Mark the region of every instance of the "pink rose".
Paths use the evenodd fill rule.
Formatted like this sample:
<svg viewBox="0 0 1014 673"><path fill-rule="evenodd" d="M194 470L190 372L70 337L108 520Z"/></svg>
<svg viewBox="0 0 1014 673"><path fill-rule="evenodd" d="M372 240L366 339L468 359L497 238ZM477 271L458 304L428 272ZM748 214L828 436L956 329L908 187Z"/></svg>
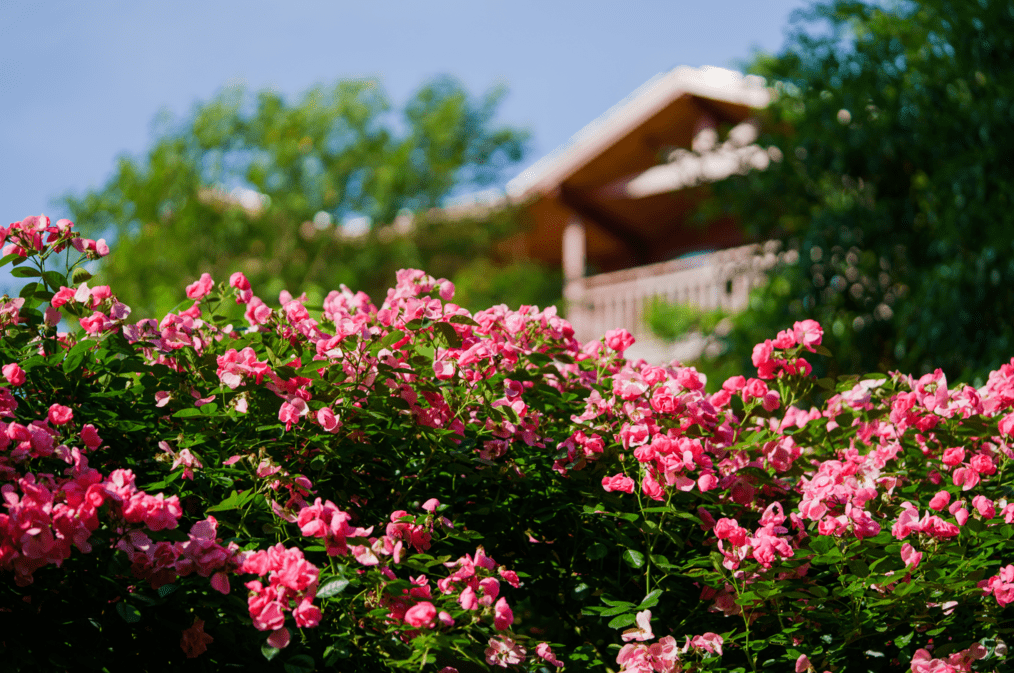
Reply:
<svg viewBox="0 0 1014 673"><path fill-rule="evenodd" d="M634 491L635 482L624 474L620 473L609 477L603 477L602 482L603 489L608 492L617 491L630 494Z"/></svg>
<svg viewBox="0 0 1014 673"><path fill-rule="evenodd" d="M633 336L625 329L619 329L607 331L605 335L605 342L607 347L619 353L623 353L627 349L634 344L635 340Z"/></svg>
<svg viewBox="0 0 1014 673"><path fill-rule="evenodd" d="M664 500L664 490L655 478L650 474L647 474L642 478L641 487L643 493L654 500L659 501Z"/></svg>
<svg viewBox="0 0 1014 673"><path fill-rule="evenodd" d="M636 627L624 631L621 637L624 642L637 641L641 642L652 639L654 636L650 623L651 617L651 610L646 610L637 613L635 619Z"/></svg>
<svg viewBox="0 0 1014 673"><path fill-rule="evenodd" d="M907 567L913 570L918 567L923 555L922 553L915 550L911 544L907 543L902 546L900 554Z"/></svg>
<svg viewBox="0 0 1014 673"><path fill-rule="evenodd" d="M778 333L776 338L773 342L774 348L784 350L792 348L796 345L796 340L793 332L789 330L783 330Z"/></svg>
<svg viewBox="0 0 1014 673"><path fill-rule="evenodd" d="M940 511L949 504L951 496L947 491L940 491L929 501L929 508L935 511Z"/></svg>
<svg viewBox="0 0 1014 673"><path fill-rule="evenodd" d="M101 438L98 434L95 427L90 424L85 424L82 429L80 435L81 440L87 448L93 450L101 446L103 440Z"/></svg>
<svg viewBox="0 0 1014 673"><path fill-rule="evenodd" d="M321 610L309 600L303 599L297 607L292 612L296 625L301 628L310 627L314 627L318 625L322 617Z"/></svg>
<svg viewBox="0 0 1014 673"><path fill-rule="evenodd" d="M317 411L316 418L322 429L330 433L337 432L342 425L330 407L324 407Z"/></svg>
<svg viewBox="0 0 1014 673"><path fill-rule="evenodd" d="M186 287L186 296L191 299L199 300L208 295L214 287L214 283L211 275L207 273L203 273L199 280Z"/></svg>
<svg viewBox="0 0 1014 673"><path fill-rule="evenodd" d="M285 628L279 628L270 634L267 640L267 644L278 649L283 649L289 644L291 637L290 632Z"/></svg>
<svg viewBox="0 0 1014 673"><path fill-rule="evenodd" d="M759 379L750 379L747 383L743 390L743 394L744 402L748 403L757 398L763 398L768 391L768 388L765 382Z"/></svg>
<svg viewBox="0 0 1014 673"><path fill-rule="evenodd" d="M16 362L2 367L2 372L4 377L12 386L17 387L21 386L25 381L26 377L24 372Z"/></svg>
<svg viewBox="0 0 1014 673"><path fill-rule="evenodd" d="M965 449L961 447L952 447L954 448L949 448L944 451L942 457L942 461L945 465L952 466L960 465L965 460Z"/></svg>
<svg viewBox="0 0 1014 673"><path fill-rule="evenodd" d="M207 650L207 645L211 643L214 639L203 631L204 621L196 617L191 627L183 631L180 645L188 658L196 658Z"/></svg>
<svg viewBox="0 0 1014 673"><path fill-rule="evenodd" d="M802 345L810 352L816 352L812 346L819 345L822 339L823 331L819 323L811 319L794 323L793 332L796 342Z"/></svg>
<svg viewBox="0 0 1014 673"><path fill-rule="evenodd" d="M476 594L472 587L468 585L461 593L458 600L462 608L468 610L476 610L478 607L478 599Z"/></svg>
<svg viewBox="0 0 1014 673"><path fill-rule="evenodd" d="M536 646L536 654L545 661L557 667L561 667L565 664L556 657L548 643L541 643Z"/></svg>
<svg viewBox="0 0 1014 673"><path fill-rule="evenodd" d="M498 630L507 630L513 623L514 619L514 615L505 598L501 597L494 606L494 627Z"/></svg>
<svg viewBox="0 0 1014 673"><path fill-rule="evenodd" d="M405 614L404 621L411 626L418 628L433 628L437 612L433 604L427 601L423 601L408 609Z"/></svg>
<svg viewBox="0 0 1014 673"><path fill-rule="evenodd" d="M75 299L76 290L62 286L61 286L60 290L55 294L51 300L51 306L57 308L67 303L67 302Z"/></svg>
<svg viewBox="0 0 1014 673"><path fill-rule="evenodd" d="M55 425L63 425L71 421L73 417L73 411L68 407L57 404L54 404L49 407L48 418L51 423Z"/></svg>

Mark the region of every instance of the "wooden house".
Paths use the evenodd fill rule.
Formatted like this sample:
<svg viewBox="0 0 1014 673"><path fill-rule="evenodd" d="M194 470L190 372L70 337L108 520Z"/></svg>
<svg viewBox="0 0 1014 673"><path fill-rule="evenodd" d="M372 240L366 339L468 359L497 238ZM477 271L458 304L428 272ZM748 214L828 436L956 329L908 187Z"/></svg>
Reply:
<svg viewBox="0 0 1014 673"><path fill-rule="evenodd" d="M758 147L756 111L766 106L770 95L762 79L707 65L701 68L681 67L652 79L573 137L570 142L531 166L507 185L508 201L523 205L530 225L518 242L528 256L563 268L568 317L581 340L596 339L609 329L626 326L639 340L630 355L656 361L696 358L705 342L693 337L673 346L652 338L642 321L645 304L656 296L673 303L689 303L705 309L720 307L732 311L746 307L750 288L763 280L763 272L775 262L777 246L747 241L735 220L727 218L700 225L689 221L696 208L708 195L709 183L751 170L762 170L781 158L777 149Z"/></svg>

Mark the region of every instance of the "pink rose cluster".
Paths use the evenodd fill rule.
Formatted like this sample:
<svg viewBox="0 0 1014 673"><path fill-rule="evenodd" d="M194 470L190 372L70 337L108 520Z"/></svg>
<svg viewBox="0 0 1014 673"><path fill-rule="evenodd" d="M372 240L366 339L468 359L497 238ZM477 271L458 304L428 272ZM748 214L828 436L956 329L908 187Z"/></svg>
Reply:
<svg viewBox="0 0 1014 673"><path fill-rule="evenodd" d="M135 476L131 470L118 469L111 473L107 481L106 492L113 506L111 511L114 516L119 516L127 523L144 523L150 530L158 531L176 528L182 512L178 496L174 495L167 497L161 492L153 496L138 489L135 484Z"/></svg>
<svg viewBox="0 0 1014 673"><path fill-rule="evenodd" d="M230 593L229 575L241 571L244 555L234 541L223 547L217 536L217 520L210 515L206 519L195 523L188 534L188 540L183 542L153 541L141 529L131 529L125 532L115 546L125 553L132 563L131 571L135 578L148 581L153 588L157 589L166 584L174 583L178 577L185 577L195 572L202 577L210 577L211 587L223 594Z"/></svg>
<svg viewBox="0 0 1014 673"><path fill-rule="evenodd" d="M0 243L3 247L0 256L5 256L13 254L24 257L41 253L49 249L57 253L62 252L69 245L90 259L97 259L109 254L109 249L104 239L96 241L80 237L73 230L73 224L70 220L62 219L53 224L48 216L28 216L21 221L13 223L8 227L0 227Z"/></svg>
<svg viewBox="0 0 1014 673"><path fill-rule="evenodd" d="M60 320L58 309L66 304L77 305L84 309L92 310L91 315L83 317L78 321L88 335L97 335L104 332L116 331L130 315L131 309L120 301L113 295L109 286L100 286L90 289L86 282L76 288L60 287L51 300L51 310L57 313L52 314L47 310L47 323L54 324Z"/></svg>
<svg viewBox="0 0 1014 673"><path fill-rule="evenodd" d="M1008 564L1000 570L998 574L988 579L979 582L978 586L984 590L985 595L993 595L999 605L1002 607L1014 602L1014 565Z"/></svg>
<svg viewBox="0 0 1014 673"><path fill-rule="evenodd" d="M258 361L254 349L247 347L239 351L230 349L223 355L217 357L218 370L217 375L222 383L234 390L242 384L246 378L251 378L255 385L260 385L265 375L270 373L271 369L268 363Z"/></svg>
<svg viewBox="0 0 1014 673"><path fill-rule="evenodd" d="M271 631L267 641L271 647L284 648L289 644L291 635L285 625L286 613L290 613L296 625L301 628L317 626L322 616L319 608L313 604L316 593L319 575L318 569L304 558L301 550L297 548L286 548L280 543L273 547L248 554L242 562L241 572L255 574L262 577L268 575L268 585L254 579L245 584L249 591L248 608L255 628L262 631Z"/></svg>
<svg viewBox="0 0 1014 673"><path fill-rule="evenodd" d="M466 554L456 561L444 564L453 572L436 582L437 588L445 597L455 599L461 608L492 619L494 629L501 631L509 630L513 623L514 615L505 597L500 596L500 579L517 588L520 583L518 576L513 572L495 563L480 546L473 556ZM382 603L389 608L388 620L393 621L404 621L414 626L434 627L436 623L429 619L419 622L418 617L422 615L436 616L437 620L445 626L452 626L454 621L446 611L435 612L431 615L427 607L417 608L433 599L428 578L424 574L412 579L414 586L399 597L387 595ZM395 579L393 571L387 566L380 570L389 579ZM420 603L417 599L426 599Z"/></svg>
<svg viewBox="0 0 1014 673"><path fill-rule="evenodd" d="M366 537L372 532L372 527L368 529L355 528L348 525L352 516L340 510L331 500L324 501L317 497L314 503L301 509L297 517L297 523L303 536L323 539L328 556L346 555L349 551L345 540L349 537Z"/></svg>
<svg viewBox="0 0 1014 673"><path fill-rule="evenodd" d="M812 353L816 351L814 347L820 345L823 334L821 326L815 320L805 320L794 324L792 330L782 330L774 340L768 339L754 347L751 361L758 370L758 377L762 379L772 379L785 375L809 375L813 367L804 359L788 352L797 352L804 349Z"/></svg>
<svg viewBox="0 0 1014 673"><path fill-rule="evenodd" d="M681 673L690 658L699 658L722 655L724 641L722 636L710 632L686 639L682 647L672 635L660 638L658 642L647 645L643 643L654 638L650 623L651 613L648 609L636 615L636 627L624 633L623 640L636 642L629 642L621 648L617 656L617 662L620 666L620 673Z"/></svg>
<svg viewBox="0 0 1014 673"><path fill-rule="evenodd" d="M116 469L105 478L94 468L89 467L86 455L79 448L62 445L53 447L53 431L39 421L30 426L8 423L0 437L18 442L18 448L2 460L4 476L8 482L1 487L8 514L0 514L0 568L14 571L16 582L22 586L31 584L35 570L49 564L59 566L70 557L73 546L85 554L93 551L89 539L100 524L98 511L107 504L109 520L118 524L142 524L154 532L175 528L182 512L177 496L151 495L137 489L131 470ZM50 474L18 474L10 463L20 449L25 451L20 461L32 455L57 459L69 464L62 479ZM80 436L87 446L97 447L101 441L91 426L86 425ZM166 550L150 544L150 539L144 550L162 559ZM152 560L150 576L156 576L161 562Z"/></svg>
<svg viewBox="0 0 1014 673"><path fill-rule="evenodd" d="M496 636L489 639L485 655L486 662L491 665L504 668L523 663L526 659L527 652L524 646L507 636ZM535 655L546 663L556 667L562 667L565 663L557 657L549 643L538 643L535 649ZM444 669L440 673L457 673L457 669L448 670Z"/></svg>
<svg viewBox="0 0 1014 673"><path fill-rule="evenodd" d="M766 411L771 412L779 408L781 403L780 394L777 390L770 389L765 381L755 378L747 379L742 376L734 376L723 383L722 390L712 398L713 403L722 407L726 406L733 395L738 393L745 404L759 403Z"/></svg>
<svg viewBox="0 0 1014 673"><path fill-rule="evenodd" d="M85 554L91 551L90 536L99 526L99 510L108 499L109 480L88 465L88 459L79 448L56 443L58 431L48 426L49 418L26 425L0 422L0 452L10 450L6 455L0 454L0 481L4 482L0 489L7 512L0 515L0 568L13 571L18 586L31 585L36 570L50 563L59 567L70 556L74 547ZM15 466L33 458L52 458L68 465L62 478L49 473L20 473ZM77 437L93 448L101 443L92 426L88 425ZM16 408L16 402L11 398L8 410ZM55 412L61 418L66 415L59 409Z"/></svg>
<svg viewBox="0 0 1014 673"><path fill-rule="evenodd" d="M920 649L915 652L910 662L911 673L961 673L973 671L972 666L974 662L985 658L987 654L986 648L978 642L967 649L952 653L945 659L933 658L931 653L925 649Z"/></svg>
<svg viewBox="0 0 1014 673"><path fill-rule="evenodd" d="M556 460L553 468L559 472L583 469L588 463L600 459L605 445L603 437L611 437L626 450L631 451L643 468L640 472L640 491L654 500L664 500L667 489L704 492L719 487L719 475L709 449L700 439L687 436L687 430L696 425L704 433L715 432L718 419L718 410L704 391L704 383L696 370L679 366L659 367L622 361L607 366L613 394L610 399L595 390L587 398L584 412L572 418L583 427L558 444L558 449L567 456ZM632 477L621 473L601 479L604 490L631 494L636 485Z"/></svg>
<svg viewBox="0 0 1014 673"><path fill-rule="evenodd" d="M713 530L719 540L718 548L724 557L722 564L726 569L736 571L743 559L752 558L765 568L770 568L776 560L794 557L794 543L798 542L787 537L788 529L781 525L787 520L780 502L773 502L766 508L760 519L760 526L752 534L747 529L740 527L735 519L721 518L715 524Z"/></svg>
<svg viewBox="0 0 1014 673"><path fill-rule="evenodd" d="M383 536L369 537L374 527L365 529L349 526L351 516L338 508L334 503L317 498L314 503L303 508L296 519L303 535L322 539L330 556L351 554L358 563L366 568L376 568L388 581L396 578L391 565L399 565L413 549L420 554L430 548L433 522L439 520L446 527L450 522L434 515L440 504L436 499L427 500L421 507L427 512L426 521L420 525L404 510L393 511ZM517 574L498 565L479 547L474 556L466 555L446 565L454 570L446 577L437 582L438 590L445 595L456 595L460 607L467 610L487 609L492 613L494 629L507 630L513 622L513 614L505 598L499 596L501 579L516 587L520 584ZM411 579L413 586L400 596L384 595L381 602L389 609L388 621L403 622L415 628L433 629L439 624L449 628L455 622L448 612L439 609L431 602L433 598L428 577L421 575ZM347 538L365 538L369 545L361 544L347 545Z"/></svg>

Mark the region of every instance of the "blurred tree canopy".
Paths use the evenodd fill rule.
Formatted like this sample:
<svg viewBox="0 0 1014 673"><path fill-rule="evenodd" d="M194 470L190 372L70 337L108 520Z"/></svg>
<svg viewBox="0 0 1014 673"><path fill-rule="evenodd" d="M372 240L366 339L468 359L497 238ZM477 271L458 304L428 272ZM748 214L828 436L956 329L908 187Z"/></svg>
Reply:
<svg viewBox="0 0 1014 673"><path fill-rule="evenodd" d="M306 291L313 304L341 283L368 293L379 304L399 267L418 267L461 283L463 300L473 302L548 303L560 296L559 275L512 254L506 242L522 223L517 211L508 208L491 217L450 219L425 215L453 191L470 191L495 182L523 157L529 133L522 129L496 125L493 119L506 90L497 87L476 100L454 79L442 76L423 85L397 112L377 81L339 81L331 87L316 86L292 104L273 91L248 92L242 87L226 88L212 100L196 106L191 116L181 122L164 119L158 122L154 145L144 158L123 157L103 189L63 198L77 224L92 236L107 236L114 252L100 267L99 282L110 284L139 317L163 315L184 298L184 286L207 271L219 282L238 269L245 272L258 293L270 302L283 288L295 294ZM359 236L350 235L340 224L351 217L370 223ZM387 227L406 209L419 213L410 227Z"/></svg>
<svg viewBox="0 0 1014 673"><path fill-rule="evenodd" d="M825 326L835 358L821 366L831 375L890 368L918 374L940 366L952 380L978 381L1014 354L1014 74L1014 4L1006 0L922 0L918 2L864 2L841 0L824 2L796 16L782 53L757 57L749 69L775 83L778 97L766 111L760 144L780 147L785 159L767 169L714 185L715 201L702 215L714 216L716 209L739 214L751 234L759 239L778 237L799 251L799 262L780 268L737 321L726 360L749 360L752 344L803 318L815 318Z"/></svg>

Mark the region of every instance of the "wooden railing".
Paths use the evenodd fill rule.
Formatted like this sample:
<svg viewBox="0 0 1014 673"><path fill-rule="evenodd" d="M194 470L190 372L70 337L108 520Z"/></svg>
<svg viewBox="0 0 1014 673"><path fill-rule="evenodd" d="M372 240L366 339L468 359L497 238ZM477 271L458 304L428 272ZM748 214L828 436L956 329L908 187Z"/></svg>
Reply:
<svg viewBox="0 0 1014 673"><path fill-rule="evenodd" d="M718 308L733 312L744 309L748 304L750 290L765 281L765 272L780 260L795 262L795 251L779 252L780 246L777 240L684 257L671 261L582 278L567 283L565 294L568 304L567 316L581 341L598 339L608 330L625 326L643 344L636 356L648 359L671 359L666 355L674 346L664 344L650 334L644 319L645 306L656 296L672 304L688 304L707 310ZM698 334L688 339L698 345L675 345L675 352L686 360L697 356L691 352L703 342Z"/></svg>

